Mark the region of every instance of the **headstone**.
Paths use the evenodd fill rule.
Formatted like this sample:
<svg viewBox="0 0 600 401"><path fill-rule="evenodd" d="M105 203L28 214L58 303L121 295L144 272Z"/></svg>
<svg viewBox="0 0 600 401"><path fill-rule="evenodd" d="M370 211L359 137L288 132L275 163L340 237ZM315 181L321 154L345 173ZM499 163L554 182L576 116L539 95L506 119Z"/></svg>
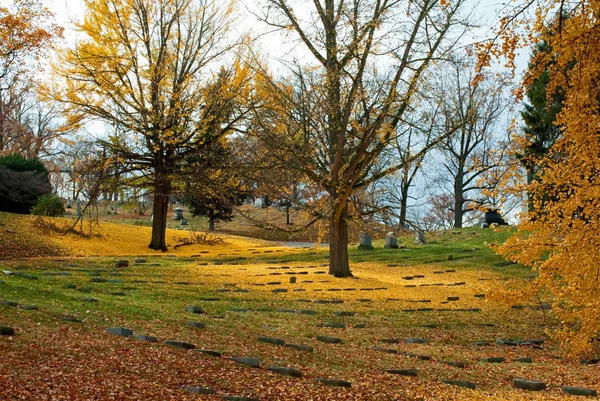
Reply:
<svg viewBox="0 0 600 401"><path fill-rule="evenodd" d="M514 379L513 380L513 385L514 387L526 390L533 391L541 391L545 389L546 387L545 383L538 381L527 380L523 379L516 378Z"/></svg>
<svg viewBox="0 0 600 401"><path fill-rule="evenodd" d="M217 351L204 349L198 349L197 352L199 352L203 354L215 357L219 357L219 359L222 355L222 353Z"/></svg>
<svg viewBox="0 0 600 401"><path fill-rule="evenodd" d="M135 339L142 341L152 342L154 343L158 342L158 339L156 337L139 334L134 334L132 337Z"/></svg>
<svg viewBox="0 0 600 401"><path fill-rule="evenodd" d="M415 245L419 245L426 244L425 233L423 230L419 229L415 230L415 238L414 243Z"/></svg>
<svg viewBox="0 0 600 401"><path fill-rule="evenodd" d="M264 208L266 207L266 203L264 198L260 197L259 197L255 199L254 203L254 207L260 208Z"/></svg>
<svg viewBox="0 0 600 401"><path fill-rule="evenodd" d="M111 328L107 328L105 329L107 333L120 336L129 337L133 335L133 331L129 329L120 327L115 327Z"/></svg>
<svg viewBox="0 0 600 401"><path fill-rule="evenodd" d="M231 360L248 366L257 368L260 367L260 360L256 358L242 357L232 357Z"/></svg>
<svg viewBox="0 0 600 401"><path fill-rule="evenodd" d="M189 305L188 305L184 307L184 310L189 313L196 314L204 314L205 312L203 308L199 306Z"/></svg>
<svg viewBox="0 0 600 401"><path fill-rule="evenodd" d="M415 369L389 369L384 371L391 374L395 374L405 376L411 376L415 377L418 375L418 371Z"/></svg>
<svg viewBox="0 0 600 401"><path fill-rule="evenodd" d="M33 305L25 305L19 304L18 307L19 309L29 311L33 311L38 310L38 307Z"/></svg>
<svg viewBox="0 0 600 401"><path fill-rule="evenodd" d="M387 248L397 249L398 247L397 240L397 236L394 232L390 232L386 234L386 239L384 247Z"/></svg>
<svg viewBox="0 0 600 401"><path fill-rule="evenodd" d="M180 219L180 225L183 226L187 226L188 224L187 220L185 218L181 218L183 219Z"/></svg>
<svg viewBox="0 0 600 401"><path fill-rule="evenodd" d="M171 346L179 348L188 349L194 349L196 345L189 343L185 342L176 340L165 340L164 343Z"/></svg>
<svg viewBox="0 0 600 401"><path fill-rule="evenodd" d="M366 233L361 233L360 236L360 240L359 244L358 249L363 250L372 250L374 249L372 245L372 237L370 234Z"/></svg>
<svg viewBox="0 0 600 401"><path fill-rule="evenodd" d="M0 326L0 335L4 335L13 336L15 332L14 329L15 328L4 326Z"/></svg>
<svg viewBox="0 0 600 401"><path fill-rule="evenodd" d="M267 343L275 345L285 345L285 341L282 340L277 338L267 337L259 336L258 339L259 342Z"/></svg>
<svg viewBox="0 0 600 401"><path fill-rule="evenodd" d="M129 261L127 260L119 260L115 262L115 267L118 268L128 267L129 265Z"/></svg>
<svg viewBox="0 0 600 401"><path fill-rule="evenodd" d="M295 377L302 377L302 373L300 370L289 367L283 367L271 366L266 368L268 370L288 376Z"/></svg>
<svg viewBox="0 0 600 401"><path fill-rule="evenodd" d="M343 341L339 338L327 336L317 336L316 339L321 342L332 344L337 344L342 342Z"/></svg>
<svg viewBox="0 0 600 401"><path fill-rule="evenodd" d="M569 395L580 396L585 396L596 397L597 395L597 391L592 389L583 388L568 386L562 386L562 392Z"/></svg>
<svg viewBox="0 0 600 401"><path fill-rule="evenodd" d="M295 344L287 343L283 346L290 348L301 351L308 352L313 352L313 348L307 345L299 344Z"/></svg>
<svg viewBox="0 0 600 401"><path fill-rule="evenodd" d="M331 386L346 387L348 388L351 387L351 383L347 381L342 380L338 380L322 378L317 378L316 380L321 383L326 384Z"/></svg>
<svg viewBox="0 0 600 401"><path fill-rule="evenodd" d="M205 323L201 322L190 321L186 321L186 323L185 324L190 327L198 328L199 329L203 329L206 327Z"/></svg>
<svg viewBox="0 0 600 401"><path fill-rule="evenodd" d="M183 213L183 209L179 207L174 210L174 215L173 220L177 220L182 221L180 220L184 219Z"/></svg>
<svg viewBox="0 0 600 401"><path fill-rule="evenodd" d="M505 359L504 357L488 357L486 358L480 358L481 363L482 362L495 363L502 363L506 360Z"/></svg>
<svg viewBox="0 0 600 401"><path fill-rule="evenodd" d="M74 317L68 316L62 316L61 319L63 321L71 323L81 323L84 322L80 319Z"/></svg>
<svg viewBox="0 0 600 401"><path fill-rule="evenodd" d="M404 342L408 344L426 344L430 341L428 339L424 338L405 338Z"/></svg>
<svg viewBox="0 0 600 401"><path fill-rule="evenodd" d="M465 368L466 364L462 362L450 361L446 361L442 360L441 363L451 366L459 368Z"/></svg>

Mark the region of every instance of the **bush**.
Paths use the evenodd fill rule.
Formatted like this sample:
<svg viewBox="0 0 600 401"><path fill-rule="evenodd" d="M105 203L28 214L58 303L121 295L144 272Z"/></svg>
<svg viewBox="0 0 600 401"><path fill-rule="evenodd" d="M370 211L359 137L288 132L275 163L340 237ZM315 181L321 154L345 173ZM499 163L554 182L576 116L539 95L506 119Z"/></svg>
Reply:
<svg viewBox="0 0 600 401"><path fill-rule="evenodd" d="M54 217L58 216L62 216L65 212L62 199L55 195L51 194L47 194L41 197L40 197L36 205L30 210L33 215L46 216L50 216Z"/></svg>
<svg viewBox="0 0 600 401"><path fill-rule="evenodd" d="M11 170L16 171L22 172L29 171L33 171L44 174L46 176L48 176L48 171L44 166L39 160L35 158L31 159L27 159L19 154L9 154L11 155L1 156L0 159L0 165Z"/></svg>
<svg viewBox="0 0 600 401"><path fill-rule="evenodd" d="M48 176L48 172L40 161L36 159L27 159L17 154L5 156L0 156L0 210L5 212L26 214L30 212L31 208L35 206L41 196L51 193L51 187Z"/></svg>

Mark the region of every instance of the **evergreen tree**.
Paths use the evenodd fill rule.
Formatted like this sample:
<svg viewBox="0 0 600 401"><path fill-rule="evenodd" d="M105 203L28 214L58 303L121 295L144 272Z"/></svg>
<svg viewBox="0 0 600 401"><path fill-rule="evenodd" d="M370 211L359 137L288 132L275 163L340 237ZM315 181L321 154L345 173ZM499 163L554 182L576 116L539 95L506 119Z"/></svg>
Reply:
<svg viewBox="0 0 600 401"><path fill-rule="evenodd" d="M555 124L557 114L562 110L564 98L564 91L560 87L553 93L546 93L550 78L547 66L545 70L531 82L526 91L526 95L529 102L524 104L525 110L520 113L525 123L523 131L527 139L527 143L519 157L527 172L527 184L531 183L534 179L540 159L547 154L550 148L561 135L561 128ZM550 53L552 50L545 41L537 45L529 64L529 72L538 68L534 61L539 53Z"/></svg>

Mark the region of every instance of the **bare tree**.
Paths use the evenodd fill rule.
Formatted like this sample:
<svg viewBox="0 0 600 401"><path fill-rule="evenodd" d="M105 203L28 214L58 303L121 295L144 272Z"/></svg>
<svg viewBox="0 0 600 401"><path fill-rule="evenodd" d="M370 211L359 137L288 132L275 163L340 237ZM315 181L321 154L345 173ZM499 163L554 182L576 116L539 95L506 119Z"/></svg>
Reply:
<svg viewBox="0 0 600 401"><path fill-rule="evenodd" d="M448 192L452 194L454 201L452 208L454 215L454 227L462 228L464 213L478 209L485 201L480 191L487 186L479 179L488 171L498 166L503 150L496 131L500 119L509 105L504 92L507 88L507 82L500 77L490 74L483 74L481 79L474 83L475 67L473 60L467 58L457 59L452 62L448 72L437 85L437 90L442 103L442 129L447 131L459 127L455 134L449 136L440 146L444 171L438 178L442 185L449 184Z"/></svg>
<svg viewBox="0 0 600 401"><path fill-rule="evenodd" d="M423 76L434 60L445 53L455 27L464 25L458 14L465 1L458 0L442 3L432 0L418 0L414 2L402 2L395 0L314 0L310 6L304 1L265 0L265 13L260 17L269 25L295 36L310 56L305 64L296 63L293 75L278 82L265 72L266 89L273 97L263 105L270 111L257 118L260 129L257 135L273 146L274 152L288 152L293 158L292 164L327 193L329 206L327 212L330 231L330 274L336 277L352 276L348 261L348 202L353 192L400 168L400 166L378 167L377 159L397 135L396 128L407 110Z"/></svg>

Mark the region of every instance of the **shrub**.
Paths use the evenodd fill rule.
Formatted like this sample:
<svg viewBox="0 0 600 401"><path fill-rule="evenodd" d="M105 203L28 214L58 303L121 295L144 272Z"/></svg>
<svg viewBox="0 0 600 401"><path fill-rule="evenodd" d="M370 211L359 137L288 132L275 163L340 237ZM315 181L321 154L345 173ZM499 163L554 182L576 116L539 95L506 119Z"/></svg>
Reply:
<svg viewBox="0 0 600 401"><path fill-rule="evenodd" d="M30 212L31 208L35 206L40 197L51 192L51 187L48 176L48 172L41 162L36 159L27 159L17 154L5 156L0 156L0 211L25 214Z"/></svg>
<svg viewBox="0 0 600 401"><path fill-rule="evenodd" d="M19 154L9 154L11 155L1 156L0 159L0 165L11 170L16 171L22 172L27 171L33 171L44 174L46 176L48 175L48 171L44 166L39 160L35 158L31 159L27 159Z"/></svg>
<svg viewBox="0 0 600 401"><path fill-rule="evenodd" d="M47 194L40 197L36 205L30 210L33 215L46 216L62 216L65 212L62 199L55 195L51 194Z"/></svg>

